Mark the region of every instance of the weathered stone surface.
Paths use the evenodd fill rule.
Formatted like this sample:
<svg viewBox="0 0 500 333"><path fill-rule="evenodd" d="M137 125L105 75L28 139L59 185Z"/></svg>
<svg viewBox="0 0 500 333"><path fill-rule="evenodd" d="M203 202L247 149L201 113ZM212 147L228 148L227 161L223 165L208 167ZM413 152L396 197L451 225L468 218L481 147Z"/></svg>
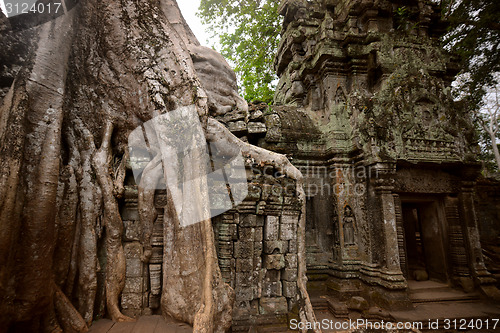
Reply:
<svg viewBox="0 0 500 333"><path fill-rule="evenodd" d="M271 240L269 241L264 241L264 245L263 252L266 254L284 254L288 252L288 242L286 241Z"/></svg>
<svg viewBox="0 0 500 333"><path fill-rule="evenodd" d="M241 133L247 131L247 124L243 121L237 121L235 122L229 122L228 125L229 130L234 133Z"/></svg>
<svg viewBox="0 0 500 333"><path fill-rule="evenodd" d="M143 266L142 262L139 258L136 258L132 259L127 259L126 262L126 276L129 277L141 277L143 272Z"/></svg>
<svg viewBox="0 0 500 333"><path fill-rule="evenodd" d="M253 257L254 243L253 241L238 241L234 243L234 254L235 258L251 258ZM246 238L241 238L244 239Z"/></svg>
<svg viewBox="0 0 500 333"><path fill-rule="evenodd" d="M249 287L245 288L238 288L236 291L236 300L237 304L240 302L245 301L249 301L253 299L254 299L253 289L252 287Z"/></svg>
<svg viewBox="0 0 500 333"><path fill-rule="evenodd" d="M252 259L236 259L236 271L239 272L251 272L253 269L252 263L253 265Z"/></svg>
<svg viewBox="0 0 500 333"><path fill-rule="evenodd" d="M278 240L279 238L279 216L267 216L266 218L266 222L264 228L264 239L267 240Z"/></svg>
<svg viewBox="0 0 500 333"><path fill-rule="evenodd" d="M295 254L286 254L285 257L285 262L286 268L296 268L297 266L297 255Z"/></svg>
<svg viewBox="0 0 500 333"><path fill-rule="evenodd" d="M248 192L247 196L245 200L254 201L259 201L261 197L261 193L262 191L261 187L254 183L250 183L249 185L248 183Z"/></svg>
<svg viewBox="0 0 500 333"><path fill-rule="evenodd" d="M282 223L280 226L280 239L283 240L293 240L297 238L297 224L287 223Z"/></svg>
<svg viewBox="0 0 500 333"><path fill-rule="evenodd" d="M258 216L254 214L249 214L242 216L240 219L240 226L243 227L262 227L264 224L264 220L262 216Z"/></svg>
<svg viewBox="0 0 500 333"><path fill-rule="evenodd" d="M267 130L266 126L264 123L258 122L249 122L248 125L248 133L251 134L262 134L266 132Z"/></svg>
<svg viewBox="0 0 500 333"><path fill-rule="evenodd" d="M123 221L124 225L124 240L127 241L140 241L141 233L142 233L142 229L139 221Z"/></svg>
<svg viewBox="0 0 500 333"><path fill-rule="evenodd" d="M123 293L142 293L143 289L142 290L143 284L143 278L141 277L127 277L123 291Z"/></svg>
<svg viewBox="0 0 500 333"><path fill-rule="evenodd" d="M283 281L283 296L290 298L295 297L297 293L297 283L294 281Z"/></svg>
<svg viewBox="0 0 500 333"><path fill-rule="evenodd" d="M246 287L248 287L252 285L253 283L253 274L249 271L245 271L245 272L238 270L236 273L236 284L237 288Z"/></svg>
<svg viewBox="0 0 500 333"><path fill-rule="evenodd" d="M123 293L122 295L121 304L122 308L127 309L141 309L142 307L142 294L138 293Z"/></svg>
<svg viewBox="0 0 500 333"><path fill-rule="evenodd" d="M139 242L132 242L130 243L126 243L124 246L124 250L125 256L128 260L129 259L135 258L136 259L141 257L142 253L142 244Z"/></svg>
<svg viewBox="0 0 500 333"><path fill-rule="evenodd" d="M297 281L297 269L295 268L285 268L282 275L282 279L288 281Z"/></svg>
<svg viewBox="0 0 500 333"><path fill-rule="evenodd" d="M347 305L349 309L359 311L364 311L369 309L369 303L362 297L358 296L354 296L348 301Z"/></svg>
<svg viewBox="0 0 500 333"><path fill-rule="evenodd" d="M269 298L265 297L262 297L259 302L259 309L261 314L283 314L287 312L288 310L288 304L285 297L273 297Z"/></svg>
<svg viewBox="0 0 500 333"><path fill-rule="evenodd" d="M264 258L264 268L268 269L279 270L285 267L284 255L280 254L271 254L269 255L265 255Z"/></svg>
<svg viewBox="0 0 500 333"><path fill-rule="evenodd" d="M282 285L281 281L263 281L262 284L261 297L275 297L282 296Z"/></svg>

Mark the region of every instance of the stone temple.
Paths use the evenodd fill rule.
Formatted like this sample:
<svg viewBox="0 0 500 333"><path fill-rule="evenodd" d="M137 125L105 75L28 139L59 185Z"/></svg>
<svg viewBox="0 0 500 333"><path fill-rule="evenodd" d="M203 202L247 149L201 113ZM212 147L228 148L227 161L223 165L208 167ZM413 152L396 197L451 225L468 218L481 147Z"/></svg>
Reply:
<svg viewBox="0 0 500 333"><path fill-rule="evenodd" d="M474 191L480 171L472 123L465 109L452 100L450 84L459 70L457 59L440 48L439 37L446 32L446 25L440 21L440 7L428 1L364 0L283 0L279 11L285 20L275 66L279 79L274 107L257 102L250 105L248 114L228 112L217 116L235 135L263 148L285 154L303 174L306 199L306 252L308 288L315 307L327 307L337 318L345 318L351 308L365 310L376 308L382 311L412 310L414 287L431 281L439 286L498 299L497 281L485 266L480 241L479 214L476 210ZM278 177L275 172L248 162L249 194L242 204L213 219L219 263L223 277L236 291L232 330L248 330L248 326L281 324L294 313L297 275L297 227L302 209L296 193L283 191L292 180ZM162 210L166 194L159 191L155 198L159 214L152 233L153 256L148 264L142 264L139 255L141 246L134 186L129 186L122 211L125 228L125 250L127 257L127 281L121 302L125 313L136 316L158 312L161 282Z"/></svg>

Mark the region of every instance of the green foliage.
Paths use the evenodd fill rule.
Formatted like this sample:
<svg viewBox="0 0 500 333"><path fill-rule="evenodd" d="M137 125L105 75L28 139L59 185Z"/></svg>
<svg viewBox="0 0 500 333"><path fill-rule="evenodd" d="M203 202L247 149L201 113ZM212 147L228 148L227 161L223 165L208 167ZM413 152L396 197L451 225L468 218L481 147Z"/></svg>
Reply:
<svg viewBox="0 0 500 333"><path fill-rule="evenodd" d="M484 110L492 106L487 103L487 92L499 84L498 80L500 69L500 1L496 0L442 0L443 17L450 22L448 34L444 38L445 46L450 50L460 56L462 70L459 76L454 90L456 95L467 102L468 107L472 114L476 125L481 152L479 157L484 163L484 171L489 174L498 170L492 150L496 142L491 142L491 139L481 124L489 121Z"/></svg>
<svg viewBox="0 0 500 333"><path fill-rule="evenodd" d="M419 23L414 21L418 18L418 13L413 13L405 6L395 8L394 12L395 28L402 31L409 32L416 28Z"/></svg>
<svg viewBox="0 0 500 333"><path fill-rule="evenodd" d="M202 0L197 14L205 24L209 25L209 30L213 37L218 36L220 45L217 50L235 66L235 71L238 77L241 93L247 101L259 100L270 103L274 96L276 77L272 64L279 43L280 21L277 9L280 0Z"/></svg>
<svg viewBox="0 0 500 333"><path fill-rule="evenodd" d="M500 1L496 0L443 0L443 16L450 21L449 31L444 40L446 46L461 57L462 63L461 79L457 87L458 92L467 98L471 110L479 110L487 88L495 86L497 82L494 74L500 72Z"/></svg>

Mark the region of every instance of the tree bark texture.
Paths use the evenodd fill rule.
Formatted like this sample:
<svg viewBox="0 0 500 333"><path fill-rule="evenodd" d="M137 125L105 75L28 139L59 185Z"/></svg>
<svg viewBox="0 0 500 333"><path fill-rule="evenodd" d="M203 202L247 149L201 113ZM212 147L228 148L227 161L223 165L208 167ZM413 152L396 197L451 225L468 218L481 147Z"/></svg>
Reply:
<svg viewBox="0 0 500 333"><path fill-rule="evenodd" d="M99 240L103 238L106 255L105 280L107 314L115 321L132 321L120 312L119 299L125 280L125 258L121 241L123 230L118 201L123 194L128 134L137 127L155 117L183 106L194 105L205 131L216 128L220 135L228 137L228 142L245 148L249 155L267 156L265 152L242 143L211 118L230 110L246 112L246 102L237 94L234 74L221 56L199 44L182 17L175 0L121 1L82 0L68 14L28 30L0 35L0 45L10 45L16 61L22 56L22 65L0 106L0 332L86 332L95 315L98 265L97 254ZM213 230L210 219L181 228L170 197L165 212L162 312L193 325L195 332L223 332L230 326L234 292L221 278L215 251ZM152 224L156 216L153 207L154 192L146 189L161 177L161 167L167 157L160 154L146 169L139 192L139 216L144 228L142 240L145 245L142 260L149 261ZM301 314L305 321L315 318L305 288L305 253L302 234L299 287L304 304ZM273 154L275 161L298 180L301 176L282 155ZM200 183L197 201L202 209L208 209L206 184ZM0 29L6 27L3 19Z"/></svg>

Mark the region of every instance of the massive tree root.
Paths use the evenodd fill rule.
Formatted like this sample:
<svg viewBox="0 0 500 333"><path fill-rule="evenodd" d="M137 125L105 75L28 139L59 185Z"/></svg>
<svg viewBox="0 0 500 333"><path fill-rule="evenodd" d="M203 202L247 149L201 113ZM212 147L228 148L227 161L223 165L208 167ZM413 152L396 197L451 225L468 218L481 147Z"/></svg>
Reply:
<svg viewBox="0 0 500 333"><path fill-rule="evenodd" d="M274 164L297 182L300 197L300 174L284 157L242 143L219 124L208 119L210 111L218 115L228 110L245 111L244 101L235 92L234 79L221 58L201 47L187 27L174 0L122 1L106 1L89 0L80 2L70 13L31 30L33 49L26 49L22 55L26 62L3 101L0 110L0 271L0 331L23 332L86 332L94 317L98 295L99 245L103 237L106 257L105 288L107 314L115 321L132 320L120 313L119 298L124 285L125 259L121 241L123 229L118 203L124 189L127 138L130 132L152 118L183 106L194 105L207 136L222 135L229 149L233 146L256 159ZM181 226L170 194L165 209L164 238L164 272L162 302L162 312L193 325L196 332L223 332L230 326L234 291L222 280L215 251L214 237L210 219L185 227ZM153 205L154 189L163 172L166 177L167 157L156 151L157 158L148 165L139 186L139 215L144 227L142 258L146 263L151 255L151 232L156 213ZM314 317L305 287L304 244L299 242L299 288L304 305L301 309L301 320L313 321ZM199 210L208 210L207 185L201 179L196 194ZM211 87L210 73L221 73L225 86ZM303 218L299 230L299 239L304 239ZM200 163L192 170L204 168ZM185 179L191 177L186 169Z"/></svg>

